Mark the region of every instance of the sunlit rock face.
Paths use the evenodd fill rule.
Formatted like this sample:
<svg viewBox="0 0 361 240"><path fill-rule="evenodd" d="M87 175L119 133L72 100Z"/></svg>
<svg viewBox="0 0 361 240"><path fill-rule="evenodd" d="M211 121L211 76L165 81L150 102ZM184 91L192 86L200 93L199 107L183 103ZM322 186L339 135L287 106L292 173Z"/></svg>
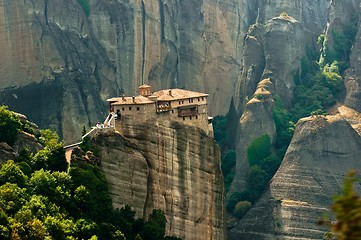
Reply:
<svg viewBox="0 0 361 240"><path fill-rule="evenodd" d="M123 136L116 132L112 131L105 132L101 130L95 137L94 142L100 149L101 167L105 174L108 181L114 207L119 208L127 204L133 207L139 217L147 217L155 209L164 210L167 221L166 234L177 236L183 239L225 239L225 230L223 206L223 179L220 167L220 154L219 149L212 138L199 128L187 126L176 122L156 122L152 121L144 124L135 124L123 125Z"/></svg>
<svg viewBox="0 0 361 240"><path fill-rule="evenodd" d="M333 196L341 191L343 180L347 172L353 169L360 171L361 137L349 122L344 119L339 113L337 116L316 116L302 119L298 122L294 136L282 164L263 194L256 204L234 228L229 232L229 239L321 239L326 229L316 224L328 210L331 204ZM361 122L357 114L347 114L349 120L353 122L354 126L359 126ZM361 185L357 183L356 188L361 191ZM344 108L341 113L345 112Z"/></svg>

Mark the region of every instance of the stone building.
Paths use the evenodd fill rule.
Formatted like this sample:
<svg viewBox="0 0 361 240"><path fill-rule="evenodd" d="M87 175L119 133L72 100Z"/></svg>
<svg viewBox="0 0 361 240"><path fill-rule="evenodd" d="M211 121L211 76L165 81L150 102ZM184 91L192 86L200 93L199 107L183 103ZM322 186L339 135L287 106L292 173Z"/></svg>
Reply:
<svg viewBox="0 0 361 240"><path fill-rule="evenodd" d="M122 121L133 122L137 124L148 121L175 121L203 129L207 134L212 135L211 117L208 116L208 107L207 102L208 94L180 89L173 89L161 90L153 93L150 85L143 85L139 87L140 95L131 97L124 97L111 98L107 100L110 106L110 110L109 121L117 130L121 132ZM111 119L113 113L115 117Z"/></svg>

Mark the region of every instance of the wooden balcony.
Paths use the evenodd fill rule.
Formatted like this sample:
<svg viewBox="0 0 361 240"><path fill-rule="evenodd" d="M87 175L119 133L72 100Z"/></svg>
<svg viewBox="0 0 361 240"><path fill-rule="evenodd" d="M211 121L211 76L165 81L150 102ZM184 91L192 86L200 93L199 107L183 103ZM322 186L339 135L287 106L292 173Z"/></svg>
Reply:
<svg viewBox="0 0 361 240"><path fill-rule="evenodd" d="M181 117L188 117L197 116L198 114L198 106L196 105L190 105L192 106L188 106L180 107L178 109L178 116Z"/></svg>

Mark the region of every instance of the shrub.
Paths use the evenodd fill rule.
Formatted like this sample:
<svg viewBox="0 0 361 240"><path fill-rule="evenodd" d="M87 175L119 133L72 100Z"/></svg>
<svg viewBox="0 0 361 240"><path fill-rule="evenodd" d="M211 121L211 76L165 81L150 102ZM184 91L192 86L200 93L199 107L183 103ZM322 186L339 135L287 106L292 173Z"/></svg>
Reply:
<svg viewBox="0 0 361 240"><path fill-rule="evenodd" d="M264 188L268 182L269 180L269 174L259 166L257 165L255 165L251 167L251 172L247 182L248 182L249 187L260 193Z"/></svg>
<svg viewBox="0 0 361 240"><path fill-rule="evenodd" d="M247 155L250 166L251 166L261 163L259 162L270 154L270 150L271 144L270 138L268 134L265 134L253 140L252 143L248 146L247 151Z"/></svg>
<svg viewBox="0 0 361 240"><path fill-rule="evenodd" d="M252 206L252 204L250 202L246 201L241 201L237 203L234 210L234 214L233 214L236 218L241 219L245 214Z"/></svg>
<svg viewBox="0 0 361 240"><path fill-rule="evenodd" d="M1 107L0 105L0 142L5 142L9 144L9 145L13 145L15 142L17 138L17 133L21 126L20 120L19 119L16 115L16 114L8 110L7 106L2 105Z"/></svg>

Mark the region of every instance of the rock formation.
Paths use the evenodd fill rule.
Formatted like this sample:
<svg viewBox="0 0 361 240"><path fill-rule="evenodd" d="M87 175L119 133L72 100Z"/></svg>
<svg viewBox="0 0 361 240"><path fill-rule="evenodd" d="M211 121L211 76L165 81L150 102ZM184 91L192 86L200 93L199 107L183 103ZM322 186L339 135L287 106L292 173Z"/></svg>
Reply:
<svg viewBox="0 0 361 240"><path fill-rule="evenodd" d="M76 0L62 0L58 1L34 0L24 2L19 0L9 1L0 0L0 49L2 56L0 63L0 102L8 105L14 110L25 114L42 128L56 128L67 144L80 138L78 130L103 119L107 111L105 102L107 98L122 95L135 95L138 86L144 82L152 85L154 90L175 87L210 93L211 115L226 114L233 91L233 86L240 70L240 58L242 54L243 38L248 28L255 20L258 1L225 0L173 1L166 0L152 1L135 0L127 1L111 1L89 0L90 14L86 14Z"/></svg>
<svg viewBox="0 0 361 240"><path fill-rule="evenodd" d="M7 160L13 160L17 157L18 157L20 152L24 149L27 149L29 152L34 153L38 152L39 150L43 149L43 147L38 141L34 135L23 131L19 131L21 132L18 132L17 137L15 143L11 146L4 142L0 142L0 163ZM20 120L23 124L26 123L35 135L39 135L40 133L39 129L37 125L27 120L27 117L21 114L17 113L16 114Z"/></svg>
<svg viewBox="0 0 361 240"><path fill-rule="evenodd" d="M233 228L229 235L229 239L322 239L325 229L316 224L328 210L333 196L341 190L344 176L349 170L354 169L361 171L361 165L359 161L361 154L361 137L344 117L348 117L349 121L356 127L361 123L359 114L349 109L342 107L339 114L335 116L314 116L300 120L297 125L294 137L281 166L258 202L245 216L240 223ZM361 191L361 183L356 186Z"/></svg>
<svg viewBox="0 0 361 240"><path fill-rule="evenodd" d="M97 133L93 141L100 149L101 167L105 174L109 184L109 189L112 196L114 206L119 208L127 204L133 207L139 217L147 217L154 208L164 210L167 221L166 234L176 236L185 239L225 239L225 233L223 211L223 180L220 168L220 154L219 149L212 138L208 137L205 132L197 128L183 125L176 122L164 122L150 122L140 125L130 125L124 130L124 136L106 129Z"/></svg>
<svg viewBox="0 0 361 240"><path fill-rule="evenodd" d="M359 170L360 139L359 99L358 58L360 35L359 30L351 51L350 68L346 71L344 79L346 88L345 95L345 106L341 105L330 110L330 114L338 115L325 117L320 116L304 119L298 123L294 137L281 166L263 195L246 215L229 232L229 239L321 239L325 230L314 224L328 208L331 202L331 197L339 191L343 178L348 170L355 168ZM326 1L264 1L260 4L256 23L251 26L245 38L241 73L237 81L233 100L235 107L233 115L239 115L236 146L237 154L236 172L229 195L234 192L242 190L249 171L246 150L253 138L266 133L270 135L271 139L275 137L274 125L272 129L272 102L278 94L286 108L291 106L295 81L302 72L302 60L309 49L317 49L316 40L323 30L329 40L328 47L331 52L335 46L333 42L334 32L342 32L360 13L359 1ZM259 98L257 109L251 107L267 77L273 87L268 89L270 98ZM342 138L352 141L349 147Z"/></svg>

